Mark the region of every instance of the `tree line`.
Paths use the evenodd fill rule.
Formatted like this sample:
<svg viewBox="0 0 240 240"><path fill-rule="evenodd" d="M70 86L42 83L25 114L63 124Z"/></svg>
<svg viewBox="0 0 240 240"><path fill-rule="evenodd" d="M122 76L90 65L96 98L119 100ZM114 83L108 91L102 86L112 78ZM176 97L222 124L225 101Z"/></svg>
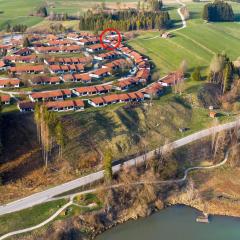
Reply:
<svg viewBox="0 0 240 240"><path fill-rule="evenodd" d="M232 86L234 80L235 70L233 63L231 62L229 58L225 53L220 53L222 54L216 54L213 58L210 64L208 77L208 81L212 83L218 84L221 88L223 94L231 90L231 86Z"/></svg>
<svg viewBox="0 0 240 240"><path fill-rule="evenodd" d="M169 28L171 24L171 20L169 15L167 11L149 12L139 12L135 10L128 10L124 11L118 11L114 13L108 13L104 12L95 14L93 12L89 11L80 17L79 28L81 30L93 30L91 31L102 30L108 28L116 28L121 31L143 30Z"/></svg>
<svg viewBox="0 0 240 240"><path fill-rule="evenodd" d="M6 28L6 32L20 32L22 33L26 31L27 30L27 26L23 24L10 25L10 23L7 23Z"/></svg>
<svg viewBox="0 0 240 240"><path fill-rule="evenodd" d="M204 20L211 21L234 21L234 15L233 10L231 5L223 1L219 0L215 0L213 3L209 3L205 5L203 11L202 16Z"/></svg>
<svg viewBox="0 0 240 240"><path fill-rule="evenodd" d="M65 143L64 140L64 135L62 123L55 113L51 111L48 111L46 106L42 104L43 105L36 104L34 114L34 118L37 128L37 130L38 140L42 147L42 155L45 163L45 167L49 166L48 165L49 158L51 155L53 149L57 147L58 151L59 157L62 157L63 148Z"/></svg>

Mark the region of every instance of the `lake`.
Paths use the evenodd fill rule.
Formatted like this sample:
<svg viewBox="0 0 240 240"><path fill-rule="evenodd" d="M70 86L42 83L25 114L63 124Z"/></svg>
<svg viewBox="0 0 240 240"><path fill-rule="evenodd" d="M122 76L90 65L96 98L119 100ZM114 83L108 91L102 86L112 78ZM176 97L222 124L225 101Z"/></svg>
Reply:
<svg viewBox="0 0 240 240"><path fill-rule="evenodd" d="M96 240L240 240L240 218L216 216L210 217L210 224L198 223L196 222L196 218L199 214L198 210L184 206L173 206L165 209L146 218L139 219L135 221L130 221L115 227L107 231L96 238Z"/></svg>

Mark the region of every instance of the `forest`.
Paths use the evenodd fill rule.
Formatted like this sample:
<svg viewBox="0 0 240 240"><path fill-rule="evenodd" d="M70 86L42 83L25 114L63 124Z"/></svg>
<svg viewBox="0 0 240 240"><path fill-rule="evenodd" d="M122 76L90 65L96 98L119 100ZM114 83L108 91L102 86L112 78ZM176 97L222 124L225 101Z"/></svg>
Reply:
<svg viewBox="0 0 240 240"><path fill-rule="evenodd" d="M216 0L212 3L209 3L204 6L203 13L202 15L204 20L216 22L214 21L234 21L234 15L233 10L231 5L223 1L217 0Z"/></svg>
<svg viewBox="0 0 240 240"><path fill-rule="evenodd" d="M115 28L121 31L144 30L169 28L171 25L171 20L169 15L167 11L151 11L141 12L131 9L133 10L118 11L114 13L108 13L104 12L95 14L91 11L89 11L80 18L79 27L80 30L94 30L92 31L102 30L108 28Z"/></svg>

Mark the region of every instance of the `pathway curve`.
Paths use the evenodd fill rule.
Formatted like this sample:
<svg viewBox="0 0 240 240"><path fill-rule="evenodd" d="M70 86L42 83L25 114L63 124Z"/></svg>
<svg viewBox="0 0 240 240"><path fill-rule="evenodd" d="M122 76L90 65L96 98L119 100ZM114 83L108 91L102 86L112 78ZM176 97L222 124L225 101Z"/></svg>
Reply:
<svg viewBox="0 0 240 240"><path fill-rule="evenodd" d="M177 10L177 11L180 16L182 22L182 26L179 28L178 28L168 31L168 33L170 33L178 31L187 27L187 24L184 16L181 11L182 8L186 6L186 4L179 0L177 0L175 1L181 5ZM142 40L150 40L162 37L158 35L156 36L144 39Z"/></svg>
<svg viewBox="0 0 240 240"><path fill-rule="evenodd" d="M87 206L82 206L73 202L73 198L76 196L86 194L86 192L90 193L91 192L95 192L99 189L95 188L88 191L81 192L66 196L57 199L67 198L70 197L70 201L66 204L50 217L46 220L39 224L35 226L11 232L4 235L0 237L0 240L2 240L15 235L32 231L41 227L42 227L52 221L64 210L71 205L75 205L81 207L85 207ZM186 181L187 178L190 171L199 170L206 170L213 169L217 168L226 164L228 159L230 149L226 154L224 159L223 161L219 163L214 165L208 166L191 167L187 169L184 171L184 175L182 178L178 179L169 180L161 181L139 181L128 184L134 186L135 186L143 184L165 184L180 183ZM126 185L124 184L117 184L115 185L109 186L103 189L109 190L108 189L116 188Z"/></svg>
<svg viewBox="0 0 240 240"><path fill-rule="evenodd" d="M35 226L27 228L20 230L14 231L6 234L0 237L0 240L2 240L15 235L24 233L29 232L42 227L47 224L54 220L60 213L68 207L73 204L73 198L71 198L71 200L66 204L59 209L59 210L46 220L39 224Z"/></svg>

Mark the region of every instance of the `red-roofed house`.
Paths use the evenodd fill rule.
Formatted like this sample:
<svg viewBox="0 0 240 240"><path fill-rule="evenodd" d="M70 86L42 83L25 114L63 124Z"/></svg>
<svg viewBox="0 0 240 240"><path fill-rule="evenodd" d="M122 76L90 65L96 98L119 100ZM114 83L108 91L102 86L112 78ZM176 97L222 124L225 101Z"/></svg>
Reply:
<svg viewBox="0 0 240 240"><path fill-rule="evenodd" d="M9 88L11 87L18 88L20 84L20 80L18 79L0 79L0 88Z"/></svg>
<svg viewBox="0 0 240 240"><path fill-rule="evenodd" d="M1 104L6 105L10 104L10 96L8 95L2 95L1 97L0 95Z"/></svg>
<svg viewBox="0 0 240 240"><path fill-rule="evenodd" d="M110 71L110 69L108 68L101 68L93 71L89 74L90 76L91 77L99 79L107 76L111 74Z"/></svg>

